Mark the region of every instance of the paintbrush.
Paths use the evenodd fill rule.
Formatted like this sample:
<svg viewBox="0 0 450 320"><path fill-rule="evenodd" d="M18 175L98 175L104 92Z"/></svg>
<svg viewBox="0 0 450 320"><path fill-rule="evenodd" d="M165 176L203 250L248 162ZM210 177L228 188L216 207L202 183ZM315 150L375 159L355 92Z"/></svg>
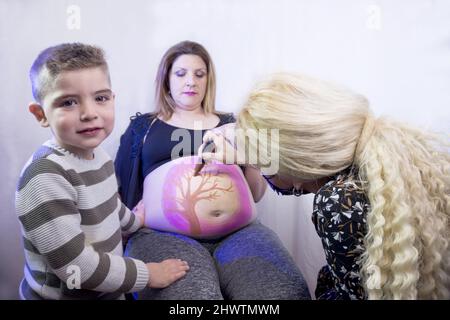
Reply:
<svg viewBox="0 0 450 320"><path fill-rule="evenodd" d="M193 176L197 176L206 164L206 162L202 157L201 162L201 163L196 164L194 169L194 173ZM210 142L207 142L203 150L205 151L209 148L210 150L206 152L214 152L215 150L215 145L213 141L208 141Z"/></svg>
<svg viewBox="0 0 450 320"><path fill-rule="evenodd" d="M213 131L221 132L222 134L223 139L229 144L234 147L235 145L236 144L231 141L235 141L235 137L234 132L236 124L234 123L230 123L223 125L220 127L214 129ZM206 142L205 146L202 152L215 152L216 148L216 145L215 145L213 140L209 140L211 141ZM194 176L197 176L206 164L205 160L202 158L200 163L196 164L195 168L194 169ZM232 135L227 137L226 133L227 131L231 131Z"/></svg>

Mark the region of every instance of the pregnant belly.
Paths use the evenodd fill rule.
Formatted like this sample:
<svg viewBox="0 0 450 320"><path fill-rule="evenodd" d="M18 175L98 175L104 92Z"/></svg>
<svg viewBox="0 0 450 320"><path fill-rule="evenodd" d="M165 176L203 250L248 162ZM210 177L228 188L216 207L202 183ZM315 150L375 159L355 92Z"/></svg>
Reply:
<svg viewBox="0 0 450 320"><path fill-rule="evenodd" d="M150 173L144 180L144 191L143 196L146 214L146 226L150 228L174 232L197 238L216 238L230 233L248 224L256 218L256 210L252 195L247 183L239 167L235 165L226 165L219 163L207 164L198 176L193 176L196 160L196 156L175 159L159 167Z"/></svg>

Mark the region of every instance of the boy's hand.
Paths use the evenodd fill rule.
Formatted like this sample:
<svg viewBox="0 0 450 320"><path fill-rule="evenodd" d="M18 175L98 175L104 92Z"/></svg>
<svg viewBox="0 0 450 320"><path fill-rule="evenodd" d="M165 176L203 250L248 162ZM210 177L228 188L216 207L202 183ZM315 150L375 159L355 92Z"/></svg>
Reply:
<svg viewBox="0 0 450 320"><path fill-rule="evenodd" d="M149 279L148 286L151 288L164 288L168 286L185 275L189 267L186 261L183 261L179 259L168 259L158 263L147 263L147 268L149 272Z"/></svg>
<svg viewBox="0 0 450 320"><path fill-rule="evenodd" d="M144 205L143 200L140 200L138 204L132 209L132 212L135 216L140 222L140 227L143 227L145 223L145 209Z"/></svg>

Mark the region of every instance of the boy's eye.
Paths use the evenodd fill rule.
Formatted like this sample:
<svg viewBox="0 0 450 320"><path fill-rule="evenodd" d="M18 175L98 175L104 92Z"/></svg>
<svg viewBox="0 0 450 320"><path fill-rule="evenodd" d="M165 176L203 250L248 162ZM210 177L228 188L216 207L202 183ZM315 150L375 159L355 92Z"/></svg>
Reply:
<svg viewBox="0 0 450 320"><path fill-rule="evenodd" d="M100 95L102 96L98 96L94 99L98 102L105 102L111 99L109 98L111 97L104 95Z"/></svg>
<svg viewBox="0 0 450 320"><path fill-rule="evenodd" d="M60 104L61 107L71 107L78 103L77 102L75 99L69 99L62 101Z"/></svg>

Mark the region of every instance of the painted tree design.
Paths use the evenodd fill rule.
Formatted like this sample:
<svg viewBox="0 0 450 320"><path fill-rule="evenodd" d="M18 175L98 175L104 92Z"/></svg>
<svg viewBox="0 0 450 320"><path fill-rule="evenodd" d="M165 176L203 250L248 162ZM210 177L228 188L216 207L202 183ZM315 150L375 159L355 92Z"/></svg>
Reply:
<svg viewBox="0 0 450 320"><path fill-rule="evenodd" d="M218 178L210 172L205 172L195 178L201 178L200 183L195 189L192 184L194 170L186 170L184 173L179 175L173 182L179 192L176 192L174 196L169 197L168 200L177 208L172 208L171 212L177 212L187 220L190 226L190 231L192 235L201 235L201 228L199 219L195 211L195 207L198 202L202 200L212 201L220 197L221 192L230 192L234 189L231 181L230 186L226 188L219 186Z"/></svg>

